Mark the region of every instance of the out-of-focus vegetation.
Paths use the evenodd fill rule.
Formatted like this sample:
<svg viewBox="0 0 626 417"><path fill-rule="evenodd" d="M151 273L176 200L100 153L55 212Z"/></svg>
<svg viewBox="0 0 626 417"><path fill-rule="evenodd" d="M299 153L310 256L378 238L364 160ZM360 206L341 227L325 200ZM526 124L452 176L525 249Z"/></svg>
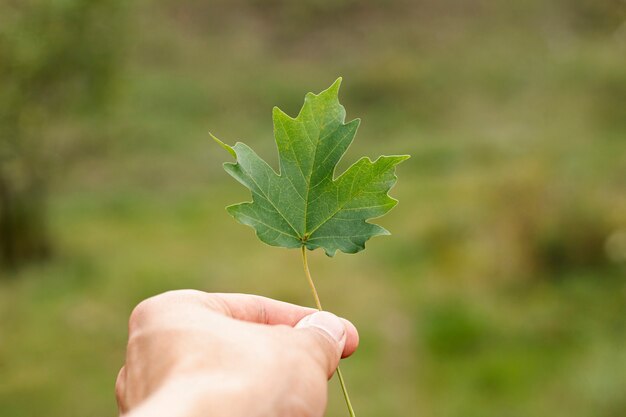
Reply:
<svg viewBox="0 0 626 417"><path fill-rule="evenodd" d="M115 414L113 383L123 359L127 317L135 302L158 292L178 288L257 293L297 303L311 304L296 252L263 246L248 229L232 221L222 207L248 196L220 168L226 154L207 139L209 128L229 143L242 138L268 160L276 161L270 110L275 105L294 115L307 91L319 91L341 74L344 78L341 96L350 117L364 120L343 166L362 154L409 153L414 157L399 168L399 183L392 193L402 203L380 222L394 235L371 240L365 253L328 258L316 252L310 262L327 308L352 319L360 329L362 344L358 353L343 364L359 416L487 417L492 416L626 416L626 61L625 5L620 1L358 1L217 0L209 2L137 1L118 14L80 6L93 3L69 0L38 3L77 11L71 19L45 14L46 25L24 20L18 13L0 13L0 88L3 141L18 112L24 149L54 163L47 172L49 234L56 248L50 261L0 273L0 410L2 416L103 416ZM103 51L125 52L126 61L103 59L121 76L115 105L107 112L91 113L82 99L92 97L90 65ZM68 88L89 91L70 105L47 105ZM346 415L338 389L332 385L328 416ZM45 65L56 75L25 81L49 55L57 58ZM32 2L4 2L12 11ZM85 35L104 27L102 38ZM29 105L21 110L4 97Z"/></svg>
<svg viewBox="0 0 626 417"><path fill-rule="evenodd" d="M51 249L47 226L47 192L51 167L66 162L66 150L74 151L79 145L70 141L78 135L78 120L89 110L102 109L102 105L111 94L112 84L123 49L114 41L123 39L120 35L122 2L117 0L79 1L54 1L29 0L25 1L7 1L0 4L0 161L0 268L15 268L26 262L47 257ZM94 135L85 130L79 136L87 137Z"/></svg>

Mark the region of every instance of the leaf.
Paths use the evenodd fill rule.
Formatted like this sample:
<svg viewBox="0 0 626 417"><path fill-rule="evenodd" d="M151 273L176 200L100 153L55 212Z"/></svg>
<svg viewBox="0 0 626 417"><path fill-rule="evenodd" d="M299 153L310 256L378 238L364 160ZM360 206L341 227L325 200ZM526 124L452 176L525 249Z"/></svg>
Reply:
<svg viewBox="0 0 626 417"><path fill-rule="evenodd" d="M251 191L253 201L228 206L227 210L238 222L253 227L260 240L270 245L291 248L305 246L310 250L322 247L328 256L333 256L337 250L347 253L355 253L365 249L365 242L373 236L390 234L387 230L366 220L382 216L398 203L387 194L396 181L395 166L410 156L381 156L373 162L366 156L360 159L338 177L334 178L335 167L353 140L360 122L358 118L345 124L345 110L338 100L338 93L341 81L340 77L329 88L318 95L307 93L302 110L294 120L275 106L273 110L274 133L279 155L280 174L276 172L248 146L239 142L231 147L211 135L219 144L236 158L236 163L224 163L225 170Z"/></svg>

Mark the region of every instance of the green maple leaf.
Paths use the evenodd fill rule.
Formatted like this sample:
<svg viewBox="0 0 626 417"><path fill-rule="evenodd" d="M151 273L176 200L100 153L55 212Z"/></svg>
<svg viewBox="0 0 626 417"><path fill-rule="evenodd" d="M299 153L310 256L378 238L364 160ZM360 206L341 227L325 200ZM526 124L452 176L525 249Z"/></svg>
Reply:
<svg viewBox="0 0 626 417"><path fill-rule="evenodd" d="M273 111L274 134L279 154L280 174L276 172L248 146L239 142L231 147L213 136L216 141L236 158L236 163L224 163L225 170L251 191L253 201L228 206L227 210L238 222L253 227L260 240L270 245L291 248L305 247L309 249L323 248L328 256L333 256L337 250L347 253L355 253L365 249L365 242L373 236L390 234L387 230L366 220L382 216L394 207L398 202L387 194L396 181L395 166L409 157L408 155L382 156L372 162L367 156L360 159L338 177L334 177L336 166L351 143L359 125L360 118L345 123L345 108L339 103L338 96L341 77L326 90L317 95L308 93L301 111L295 119L275 107Z"/></svg>

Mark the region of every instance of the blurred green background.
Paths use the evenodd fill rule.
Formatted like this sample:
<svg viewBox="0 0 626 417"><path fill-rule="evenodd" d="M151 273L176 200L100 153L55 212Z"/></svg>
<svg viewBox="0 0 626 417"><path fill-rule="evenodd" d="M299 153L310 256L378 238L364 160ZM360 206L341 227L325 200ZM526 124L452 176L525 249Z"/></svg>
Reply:
<svg viewBox="0 0 626 417"><path fill-rule="evenodd" d="M398 168L399 182L391 193L402 202L380 222L394 234L369 241L366 252L329 258L312 253L311 268L326 307L354 321L361 333L361 349L343 365L358 416L455 417L622 417L626 415L626 4L623 0L434 1L278 0L149 1L97 0L3 0L0 4L0 382L0 415L8 417L115 416L114 381L124 356L127 317L136 302L163 291L181 288L260 294L300 304L312 305L297 251L268 247L257 241L252 230L234 222L223 206L250 198L247 192L223 171L220 164L230 157L207 138L209 129L230 144L241 139L276 164L270 109L275 105L295 116L307 91L319 92L343 75L341 98L350 118L362 117L362 125L340 168L363 155L410 153L413 157ZM331 381L328 416L347 415L336 380Z"/></svg>

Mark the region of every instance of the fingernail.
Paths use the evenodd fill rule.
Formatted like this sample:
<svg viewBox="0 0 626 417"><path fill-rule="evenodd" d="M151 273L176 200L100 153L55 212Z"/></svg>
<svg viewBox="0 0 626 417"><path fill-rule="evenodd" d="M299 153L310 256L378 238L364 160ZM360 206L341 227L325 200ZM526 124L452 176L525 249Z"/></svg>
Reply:
<svg viewBox="0 0 626 417"><path fill-rule="evenodd" d="M315 327L325 332L333 338L337 343L341 343L346 338L346 330L344 325L340 318L330 312L322 311L321 312L317 312L303 318L295 327L298 328Z"/></svg>

